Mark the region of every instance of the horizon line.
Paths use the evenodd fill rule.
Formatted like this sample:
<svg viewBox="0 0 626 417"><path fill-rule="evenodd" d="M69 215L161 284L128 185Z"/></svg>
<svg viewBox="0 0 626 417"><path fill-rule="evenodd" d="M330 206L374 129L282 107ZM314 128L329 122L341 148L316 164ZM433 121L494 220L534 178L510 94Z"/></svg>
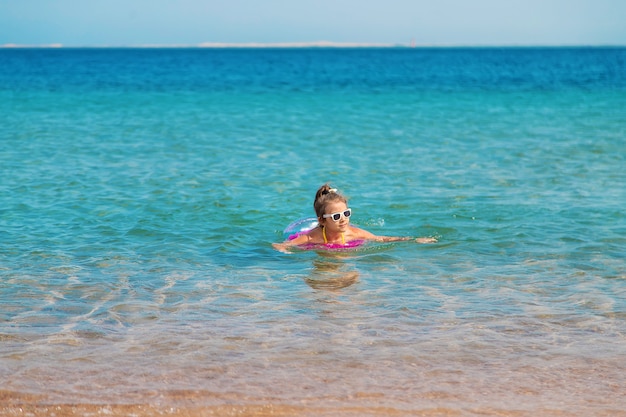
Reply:
<svg viewBox="0 0 626 417"><path fill-rule="evenodd" d="M385 43L363 42L345 42L318 41L314 42L245 42L241 43L217 42L205 42L194 44L121 44L65 45L61 43L39 44L28 44L6 43L0 45L0 49L18 49L39 48L44 49L67 48L117 48L158 49L195 48L200 49L253 48L369 48L441 48L470 47L548 47L625 47L626 44L590 44L574 43L552 44L523 44L519 43L501 44L489 44L419 43Z"/></svg>

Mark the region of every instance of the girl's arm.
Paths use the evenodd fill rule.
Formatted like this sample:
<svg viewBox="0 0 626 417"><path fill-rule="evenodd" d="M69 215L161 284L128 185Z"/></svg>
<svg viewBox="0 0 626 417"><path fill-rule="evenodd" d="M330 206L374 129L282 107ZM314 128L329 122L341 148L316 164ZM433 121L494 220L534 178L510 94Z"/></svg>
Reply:
<svg viewBox="0 0 626 417"><path fill-rule="evenodd" d="M273 243L272 246L277 250L284 253L289 253L288 249L291 247L301 245L309 242L311 238L308 234L302 234L291 240L286 240L280 243Z"/></svg>
<svg viewBox="0 0 626 417"><path fill-rule="evenodd" d="M354 227L354 230L359 238L362 239L371 240L379 242L390 242L403 241L414 240L418 243L433 243L437 242L437 238L427 237L422 237L418 238L408 237L382 236L378 236L371 233L365 230Z"/></svg>
<svg viewBox="0 0 626 417"><path fill-rule="evenodd" d="M292 246L291 242L287 241L280 243L273 243L272 246L277 250L284 253L289 253L288 248Z"/></svg>

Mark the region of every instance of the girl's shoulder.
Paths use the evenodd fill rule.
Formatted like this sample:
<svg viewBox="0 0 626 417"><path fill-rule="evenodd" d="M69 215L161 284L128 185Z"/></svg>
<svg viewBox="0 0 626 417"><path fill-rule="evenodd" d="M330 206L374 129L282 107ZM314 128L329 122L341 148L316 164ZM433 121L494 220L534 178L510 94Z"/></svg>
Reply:
<svg viewBox="0 0 626 417"><path fill-rule="evenodd" d="M310 240L315 241L319 240L323 241L323 237L322 228L318 226L307 232L307 236L308 236Z"/></svg>
<svg viewBox="0 0 626 417"><path fill-rule="evenodd" d="M319 226L307 231L300 234L295 238L291 240L291 244L297 245L308 244L323 243L323 237L322 232Z"/></svg>

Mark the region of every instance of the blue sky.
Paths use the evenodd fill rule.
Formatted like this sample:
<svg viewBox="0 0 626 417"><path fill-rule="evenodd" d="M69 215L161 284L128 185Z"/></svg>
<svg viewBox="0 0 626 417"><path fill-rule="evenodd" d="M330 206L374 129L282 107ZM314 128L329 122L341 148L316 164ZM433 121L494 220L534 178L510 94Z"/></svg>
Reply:
<svg viewBox="0 0 626 417"><path fill-rule="evenodd" d="M207 42L226 43L267 43L331 41L336 42L409 44L412 39L419 45L626 45L626 0L334 0L56 0L0 0L0 45L10 44L27 45L60 44L68 46L173 45L193 45Z"/></svg>

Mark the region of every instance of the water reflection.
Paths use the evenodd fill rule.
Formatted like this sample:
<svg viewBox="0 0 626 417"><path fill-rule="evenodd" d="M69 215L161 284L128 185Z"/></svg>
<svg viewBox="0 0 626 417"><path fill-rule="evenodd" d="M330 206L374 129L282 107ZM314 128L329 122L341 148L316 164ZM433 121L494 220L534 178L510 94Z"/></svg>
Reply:
<svg viewBox="0 0 626 417"><path fill-rule="evenodd" d="M318 258L313 261L313 269L310 274L304 280L311 288L319 290L336 291L350 286L359 281L359 272L353 269L351 265L345 263L341 257L332 256L334 257L325 256L324 258Z"/></svg>

